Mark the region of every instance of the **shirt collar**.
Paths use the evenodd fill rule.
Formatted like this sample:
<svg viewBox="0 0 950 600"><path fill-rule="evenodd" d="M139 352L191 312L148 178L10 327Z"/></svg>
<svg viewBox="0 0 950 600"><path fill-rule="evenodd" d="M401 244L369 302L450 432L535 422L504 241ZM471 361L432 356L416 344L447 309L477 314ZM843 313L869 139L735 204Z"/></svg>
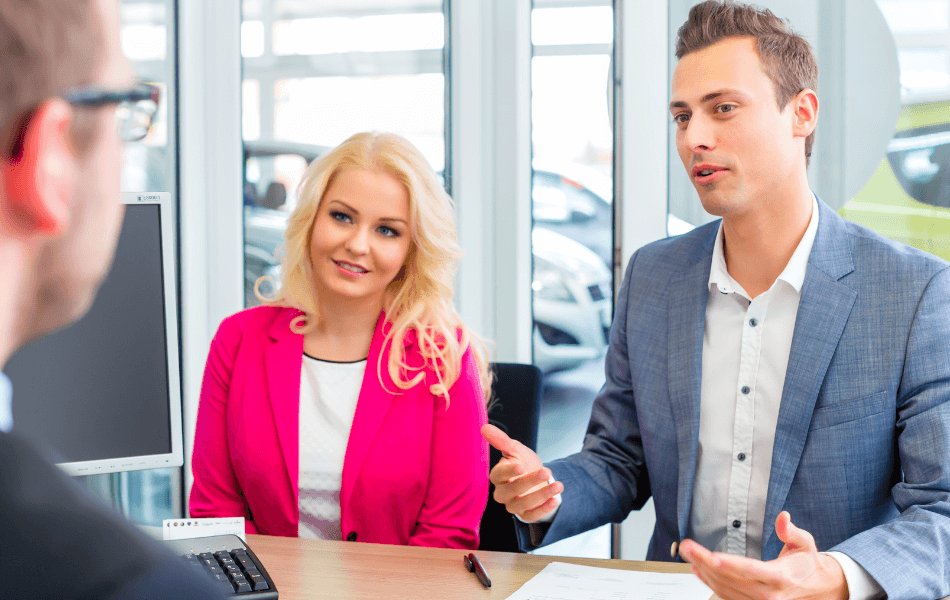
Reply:
<svg viewBox="0 0 950 600"><path fill-rule="evenodd" d="M812 194L812 210L809 223L803 236L784 269L777 279L784 281L799 294L803 285L809 257L813 246L817 231L819 218L819 211L816 197ZM720 222L713 251L712 261L708 283L710 290L714 288L724 294L739 293L748 299L748 294L730 275L726 266L723 248L723 226Z"/></svg>
<svg viewBox="0 0 950 600"><path fill-rule="evenodd" d="M12 412L12 384L7 376L0 372L0 431L9 433L12 428L13 423Z"/></svg>

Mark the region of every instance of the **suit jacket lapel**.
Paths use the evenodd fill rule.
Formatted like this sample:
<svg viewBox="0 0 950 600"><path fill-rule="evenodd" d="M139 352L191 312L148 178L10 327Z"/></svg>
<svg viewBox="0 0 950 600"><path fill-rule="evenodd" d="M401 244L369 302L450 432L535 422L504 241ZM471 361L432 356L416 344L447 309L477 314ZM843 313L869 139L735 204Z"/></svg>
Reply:
<svg viewBox="0 0 950 600"><path fill-rule="evenodd" d="M385 337L392 325L386 321L385 313L381 313L377 323L371 344L355 413L345 453L340 500L341 509L344 513L352 496L353 489L369 450L395 397L395 392L401 392L389 376L387 363L389 346Z"/></svg>
<svg viewBox="0 0 950 600"><path fill-rule="evenodd" d="M849 235L842 218L819 200L819 223L804 282L792 341L776 429L763 529L763 559L773 559L771 553L766 557L767 543L774 534L774 523L785 502L800 461L818 394L831 360L847 322L857 294L838 281L854 269Z"/></svg>
<svg viewBox="0 0 950 600"><path fill-rule="evenodd" d="M694 484L699 430L703 340L706 308L709 293L708 284L713 245L718 228L710 226L710 234L688 259L682 272L672 280L670 289L668 367L669 391L677 438L678 460L677 516L680 538L686 537Z"/></svg>
<svg viewBox="0 0 950 600"><path fill-rule="evenodd" d="M293 490L295 502L298 495L299 451L299 413L300 387L303 351L303 335L294 333L290 328L291 321L302 312L288 308L281 312L272 324L268 333L274 342L265 352L265 367L269 399L273 411L282 453Z"/></svg>

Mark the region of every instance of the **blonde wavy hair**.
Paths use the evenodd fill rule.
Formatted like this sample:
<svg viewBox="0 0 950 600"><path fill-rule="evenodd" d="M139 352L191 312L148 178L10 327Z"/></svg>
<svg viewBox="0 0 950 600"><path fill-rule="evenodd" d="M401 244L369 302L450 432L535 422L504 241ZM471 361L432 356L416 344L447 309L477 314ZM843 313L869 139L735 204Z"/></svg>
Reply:
<svg viewBox="0 0 950 600"><path fill-rule="evenodd" d="M473 351L486 401L491 397L491 378L484 341L465 327L453 304L453 281L462 252L457 240L454 203L442 186L436 174L418 149L402 137L389 133L366 132L355 134L309 166L298 187L298 204L289 217L282 248L280 284L271 297L264 297L258 288L267 277L260 278L255 285L255 294L264 304L295 308L305 313L292 321L291 328L297 333L307 333L316 327L319 319L309 250L316 216L325 192L339 173L352 170L384 171L397 178L409 192L410 248L404 266L387 288L384 303L387 320L392 324L385 341L391 343L387 368L390 378L401 390L408 390L422 381L425 367L432 368L438 381L429 387L432 394L445 398L447 408L450 401L448 391L460 376L462 356L470 347ZM419 367L406 363L405 341L408 334L415 336L425 363ZM376 368L382 383L382 352Z"/></svg>

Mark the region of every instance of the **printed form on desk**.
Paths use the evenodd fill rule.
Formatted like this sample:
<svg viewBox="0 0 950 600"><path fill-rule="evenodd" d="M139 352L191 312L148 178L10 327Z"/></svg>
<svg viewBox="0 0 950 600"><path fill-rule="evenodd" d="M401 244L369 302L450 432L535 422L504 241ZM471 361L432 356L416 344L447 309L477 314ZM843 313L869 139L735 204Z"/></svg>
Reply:
<svg viewBox="0 0 950 600"><path fill-rule="evenodd" d="M552 562L507 599L512 600L709 600L714 593L693 574L643 572L585 566L558 562Z"/></svg>

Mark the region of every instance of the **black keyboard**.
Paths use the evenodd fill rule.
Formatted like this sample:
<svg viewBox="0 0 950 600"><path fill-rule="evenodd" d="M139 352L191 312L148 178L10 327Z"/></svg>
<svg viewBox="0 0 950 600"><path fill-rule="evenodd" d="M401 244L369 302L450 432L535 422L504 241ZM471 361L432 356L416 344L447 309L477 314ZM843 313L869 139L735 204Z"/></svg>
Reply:
<svg viewBox="0 0 950 600"><path fill-rule="evenodd" d="M219 587L222 593L255 600L277 600L278 592L274 583L260 561L242 539L234 534L166 541L174 553L178 554L195 569L205 572Z"/></svg>

